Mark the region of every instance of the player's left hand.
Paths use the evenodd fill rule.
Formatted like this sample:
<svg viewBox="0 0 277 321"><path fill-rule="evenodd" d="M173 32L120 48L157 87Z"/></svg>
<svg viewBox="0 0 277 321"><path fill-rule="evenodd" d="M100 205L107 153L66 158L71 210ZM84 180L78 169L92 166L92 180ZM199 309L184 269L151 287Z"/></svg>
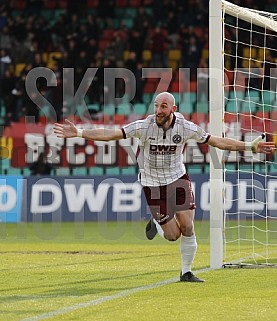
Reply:
<svg viewBox="0 0 277 321"><path fill-rule="evenodd" d="M256 148L256 152L258 153L262 153L269 154L273 152L275 148L275 143L273 142L261 142L263 141L259 142Z"/></svg>

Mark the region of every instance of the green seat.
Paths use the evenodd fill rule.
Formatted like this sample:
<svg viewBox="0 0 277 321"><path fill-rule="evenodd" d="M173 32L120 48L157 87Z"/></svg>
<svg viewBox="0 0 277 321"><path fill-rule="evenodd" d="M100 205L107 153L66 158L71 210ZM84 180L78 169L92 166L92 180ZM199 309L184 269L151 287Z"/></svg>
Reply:
<svg viewBox="0 0 277 321"><path fill-rule="evenodd" d="M203 172L202 165L201 163L201 165L197 164L191 164L193 165L189 165L188 168L188 174L194 174L201 173Z"/></svg>
<svg viewBox="0 0 277 321"><path fill-rule="evenodd" d="M56 20L62 15L66 13L66 10L64 9L55 9L54 12L54 17Z"/></svg>
<svg viewBox="0 0 277 321"><path fill-rule="evenodd" d="M183 92L182 102L188 102L194 104L196 101L197 96L195 92L185 92L184 94Z"/></svg>
<svg viewBox="0 0 277 321"><path fill-rule="evenodd" d="M31 174L31 170L29 168L25 168L22 170L22 174L25 176L30 176Z"/></svg>
<svg viewBox="0 0 277 321"><path fill-rule="evenodd" d="M201 103L197 103L196 108L196 112L201 113L208 113L209 109L209 105L207 101L206 103L204 102L199 102Z"/></svg>
<svg viewBox="0 0 277 321"><path fill-rule="evenodd" d="M251 172L253 171L252 164L241 164L239 167L239 171Z"/></svg>
<svg viewBox="0 0 277 321"><path fill-rule="evenodd" d="M146 105L143 103L137 103L133 105L133 110L134 114L141 115L145 115L146 113L146 109L147 111Z"/></svg>
<svg viewBox="0 0 277 321"><path fill-rule="evenodd" d="M1 169L7 169L11 167L11 163L9 158L3 158L5 159L1 159Z"/></svg>
<svg viewBox="0 0 277 321"><path fill-rule="evenodd" d="M56 171L56 175L59 176L66 176L70 175L70 171L69 168L65 167L59 167L61 168L57 168Z"/></svg>
<svg viewBox="0 0 277 321"><path fill-rule="evenodd" d="M53 19L53 13L56 11L52 10L41 10L41 14L45 19L45 20L49 21Z"/></svg>
<svg viewBox="0 0 277 321"><path fill-rule="evenodd" d="M94 167L90 167L89 170L89 175L95 176L98 175L103 175L104 172L103 167L93 166Z"/></svg>
<svg viewBox="0 0 277 321"><path fill-rule="evenodd" d="M238 102L234 100L230 100L230 102L229 100L226 106L226 110L227 112L236 113L240 110L239 105L239 103Z"/></svg>
<svg viewBox="0 0 277 321"><path fill-rule="evenodd" d="M225 163L225 168L227 172L230 171L236 171L236 164L232 163Z"/></svg>
<svg viewBox="0 0 277 321"><path fill-rule="evenodd" d="M135 18L137 14L137 8L135 8L127 7L125 10L126 17L127 16L131 18Z"/></svg>
<svg viewBox="0 0 277 321"><path fill-rule="evenodd" d="M271 110L271 106L272 108L271 104L264 104L260 102L261 103L257 103L256 106L256 113L257 111L261 112L265 111L266 112L270 112Z"/></svg>
<svg viewBox="0 0 277 321"><path fill-rule="evenodd" d="M121 100L121 103L130 103L130 98L128 93L126 93L122 96Z"/></svg>
<svg viewBox="0 0 277 321"><path fill-rule="evenodd" d="M265 173L267 170L267 168L265 164L254 164L254 172L257 173Z"/></svg>
<svg viewBox="0 0 277 321"><path fill-rule="evenodd" d="M133 28L134 20L133 18L125 18L123 19L124 25L125 25L127 29L129 29Z"/></svg>
<svg viewBox="0 0 277 321"><path fill-rule="evenodd" d="M75 176L87 176L88 172L88 169L85 167L75 167L74 169L73 167L72 174Z"/></svg>
<svg viewBox="0 0 277 321"><path fill-rule="evenodd" d="M241 111L244 112L249 112L254 113L256 110L256 102L251 101L247 100L249 101L243 101L241 105Z"/></svg>
<svg viewBox="0 0 277 321"><path fill-rule="evenodd" d="M137 173L137 167L135 166L132 166L128 167L123 167L121 170L122 175L136 175Z"/></svg>
<svg viewBox="0 0 277 321"><path fill-rule="evenodd" d="M210 164L205 164L204 169L204 173L210 173Z"/></svg>
<svg viewBox="0 0 277 321"><path fill-rule="evenodd" d="M262 91L262 97L261 99L264 104L266 104L270 105L276 98L276 92L270 91Z"/></svg>
<svg viewBox="0 0 277 321"><path fill-rule="evenodd" d="M108 104L103 106L103 111L104 115L115 115L115 105L113 104Z"/></svg>
<svg viewBox="0 0 277 321"><path fill-rule="evenodd" d="M245 96L246 100L248 100L254 102L258 102L260 99L260 92L256 90L250 90L246 92Z"/></svg>
<svg viewBox="0 0 277 321"><path fill-rule="evenodd" d="M243 100L245 95L243 91L231 91L230 94L230 99L236 99Z"/></svg>
<svg viewBox="0 0 277 321"><path fill-rule="evenodd" d="M180 98L180 94L175 92L173 92L172 95L174 96L175 100L175 104L178 105L181 99Z"/></svg>
<svg viewBox="0 0 277 321"><path fill-rule="evenodd" d="M39 109L39 114L40 116L44 116L48 118L50 115L50 110L48 105L47 105L43 106L43 107Z"/></svg>
<svg viewBox="0 0 277 321"><path fill-rule="evenodd" d="M82 117L87 110L89 108L85 105L78 105L76 108L75 116L76 115L80 117Z"/></svg>
<svg viewBox="0 0 277 321"><path fill-rule="evenodd" d="M118 105L117 108L117 114L122 115L127 115L127 116L131 114L131 107L130 103L122 103Z"/></svg>
<svg viewBox="0 0 277 321"><path fill-rule="evenodd" d="M181 102L179 105L179 112L182 113L191 114L193 111L193 103L189 102Z"/></svg>
<svg viewBox="0 0 277 321"><path fill-rule="evenodd" d="M152 100L153 96L153 94L149 93L144 93L143 96L143 100L145 104L150 104Z"/></svg>
<svg viewBox="0 0 277 321"><path fill-rule="evenodd" d="M277 173L277 164L276 163L272 163L270 164L269 165L269 172L272 173Z"/></svg>
<svg viewBox="0 0 277 321"><path fill-rule="evenodd" d="M112 175L110 176L115 175L120 175L120 171L119 167L107 167L106 170L106 175Z"/></svg>
<svg viewBox="0 0 277 321"><path fill-rule="evenodd" d="M7 171L7 175L22 175L22 172L20 168L18 168L10 167Z"/></svg>
<svg viewBox="0 0 277 321"><path fill-rule="evenodd" d="M197 101L200 102L204 102L204 103L208 102L208 93L204 93L204 92L202 93L197 95Z"/></svg>
<svg viewBox="0 0 277 321"><path fill-rule="evenodd" d="M98 104L88 104L87 107L90 113L96 113L100 111L100 105Z"/></svg>
<svg viewBox="0 0 277 321"><path fill-rule="evenodd" d="M6 107L3 105L1 105L0 108L0 117L5 117L6 113Z"/></svg>

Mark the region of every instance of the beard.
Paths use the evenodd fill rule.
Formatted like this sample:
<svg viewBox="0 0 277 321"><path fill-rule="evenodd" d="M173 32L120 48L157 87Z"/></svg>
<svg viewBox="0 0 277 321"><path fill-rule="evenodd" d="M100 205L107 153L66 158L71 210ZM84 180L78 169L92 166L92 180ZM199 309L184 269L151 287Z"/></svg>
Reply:
<svg viewBox="0 0 277 321"><path fill-rule="evenodd" d="M165 116L162 118L158 118L156 114L156 122L158 126L162 126L169 120L172 113L168 114L170 115Z"/></svg>

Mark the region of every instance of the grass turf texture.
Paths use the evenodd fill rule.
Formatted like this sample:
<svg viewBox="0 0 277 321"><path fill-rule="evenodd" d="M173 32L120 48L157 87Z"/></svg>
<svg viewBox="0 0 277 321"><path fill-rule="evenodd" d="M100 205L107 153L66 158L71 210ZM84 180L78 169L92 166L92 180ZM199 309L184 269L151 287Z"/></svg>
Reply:
<svg viewBox="0 0 277 321"><path fill-rule="evenodd" d="M207 280L205 284L193 284L174 282L154 288L149 288L136 292L99 304L69 311L68 307L121 293L124 291L152 284L177 277L180 272L179 242L175 243L167 242L158 237L151 241L146 240L144 236L145 223L124 222L116 223L67 223L53 225L47 224L13 224L1 225L0 232L1 240L0 251L1 267L0 290L0 320L22 320L34 317L34 320L80 320L85 321L98 320L144 321L159 320L231 320L275 320L276 313L277 269L225 269L198 274ZM194 270L209 266L209 225L205 222L197 222L196 227L199 245L194 265ZM66 308L65 313L49 318L38 318L43 314L62 309Z"/></svg>

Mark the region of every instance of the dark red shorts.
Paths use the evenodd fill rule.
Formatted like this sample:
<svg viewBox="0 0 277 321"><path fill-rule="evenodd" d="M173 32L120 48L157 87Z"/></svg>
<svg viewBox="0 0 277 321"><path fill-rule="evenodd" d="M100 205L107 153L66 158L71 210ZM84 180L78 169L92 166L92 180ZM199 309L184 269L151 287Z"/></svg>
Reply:
<svg viewBox="0 0 277 321"><path fill-rule="evenodd" d="M195 209L196 207L190 179L187 173L180 178L176 181L168 185L160 186L144 186L143 188L146 199L152 215L159 224L162 225L169 221L173 218L175 213L179 211L191 209Z"/></svg>

